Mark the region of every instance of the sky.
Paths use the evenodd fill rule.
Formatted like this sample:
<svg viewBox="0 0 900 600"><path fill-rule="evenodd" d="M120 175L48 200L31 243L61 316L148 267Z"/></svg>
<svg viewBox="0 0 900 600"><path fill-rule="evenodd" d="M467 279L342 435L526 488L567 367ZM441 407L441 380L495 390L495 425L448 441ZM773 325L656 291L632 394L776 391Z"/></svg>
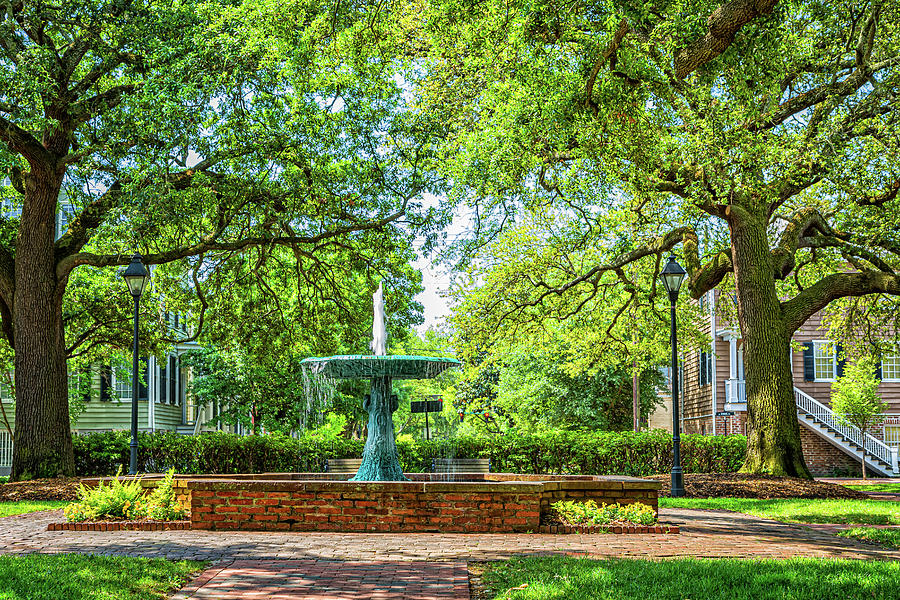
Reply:
<svg viewBox="0 0 900 600"><path fill-rule="evenodd" d="M452 282L452 276L444 266L434 265L431 259L421 257L413 263L414 267L422 272L424 291L415 298L423 304L425 322L416 329L421 334L433 327L440 327L450 312L449 302L446 296ZM453 219L446 231L448 240L453 240L466 233L471 226L472 218L466 207L458 207ZM446 199L430 196L425 198L426 202L440 202ZM417 240L415 243L418 251L423 240Z"/></svg>

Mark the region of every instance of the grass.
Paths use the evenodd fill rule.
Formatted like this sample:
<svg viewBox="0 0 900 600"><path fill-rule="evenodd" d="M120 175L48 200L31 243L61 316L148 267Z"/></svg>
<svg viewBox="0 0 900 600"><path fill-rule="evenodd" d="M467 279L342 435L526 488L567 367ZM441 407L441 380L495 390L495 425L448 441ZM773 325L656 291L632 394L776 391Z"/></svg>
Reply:
<svg viewBox="0 0 900 600"><path fill-rule="evenodd" d="M68 502L62 501L17 501L13 502L0 502L0 517L3 517L45 510L53 510L62 508L68 504Z"/></svg>
<svg viewBox="0 0 900 600"><path fill-rule="evenodd" d="M493 600L677 600L693 599L724 600L820 600L824 598L856 599L897 598L900 562L887 562L811 559L767 560L706 559L685 559L658 561L618 559L598 560L561 557L526 557L485 565L483 581L490 591L487 597Z"/></svg>
<svg viewBox="0 0 900 600"><path fill-rule="evenodd" d="M894 529L880 529L868 527L856 527L839 532L838 536L851 538L879 544L885 547L895 549L900 548L900 530Z"/></svg>
<svg viewBox="0 0 900 600"><path fill-rule="evenodd" d="M183 585L191 575L203 567L204 563L189 561L170 562L163 559L153 559L69 554L53 555L32 554L21 556L0 556L0 600L149 600L156 600L168 597L169 593Z"/></svg>
<svg viewBox="0 0 900 600"><path fill-rule="evenodd" d="M881 483L877 484L867 484L845 485L845 487L861 491L870 491L879 492L896 493L900 494L900 483Z"/></svg>
<svg viewBox="0 0 900 600"><path fill-rule="evenodd" d="M871 500L785 499L767 499L717 498L704 499L694 498L659 498L659 507L664 508L687 508L731 510L789 523L822 523L895 525L900 524L900 502L892 502Z"/></svg>

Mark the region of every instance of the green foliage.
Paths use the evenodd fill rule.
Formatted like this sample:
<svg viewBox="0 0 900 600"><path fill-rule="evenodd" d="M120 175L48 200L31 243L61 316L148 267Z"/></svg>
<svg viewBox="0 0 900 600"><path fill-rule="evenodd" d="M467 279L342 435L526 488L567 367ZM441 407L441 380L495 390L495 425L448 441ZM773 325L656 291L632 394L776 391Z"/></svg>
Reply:
<svg viewBox="0 0 900 600"><path fill-rule="evenodd" d="M403 435L396 440L402 469L408 472L431 472L433 458L443 457L488 458L493 472L646 475L669 472L671 468L672 436L662 431L634 433L559 431L517 436L465 437L425 440ZM159 472L174 467L177 473L322 472L327 458L357 458L361 456L364 440L337 437L326 441L314 430L296 439L279 434L248 436L220 433L206 433L196 436L179 436L173 432L139 433L138 469L142 472ZM744 436L712 436L684 435L681 440L682 462L685 472L735 472L741 465L746 447ZM90 434L75 437L76 472L82 476L109 476L129 460L129 435L123 431Z"/></svg>
<svg viewBox="0 0 900 600"><path fill-rule="evenodd" d="M874 358L866 356L846 365L844 375L836 380L832 385L831 408L841 421L856 427L864 431L876 423L887 408L887 404L882 401L878 393L879 382L875 375L876 369Z"/></svg>
<svg viewBox="0 0 900 600"><path fill-rule="evenodd" d="M635 503L624 505L618 503L610 504L602 503L599 507L593 499L582 502L572 501L559 501L550 505L556 514L565 524L572 525L603 526L618 522L623 522L644 525L651 525L656 523L657 519L654 509L650 506L640 503Z"/></svg>
<svg viewBox="0 0 900 600"><path fill-rule="evenodd" d="M75 554L0 555L0 597L4 600L112 600L158 600L166 597L182 586L207 563L196 561L172 561L163 559Z"/></svg>
<svg viewBox="0 0 900 600"><path fill-rule="evenodd" d="M688 598L710 600L733 600L749 598L756 600L819 600L823 598L838 598L854 600L886 599L896 597L896 582L900 574L900 563L891 561L872 561L799 558L741 560L737 559L706 559L686 558L663 560L614 559L600 560L554 556L550 557L523 557L501 562L485 563L484 582L489 589L486 600L647 600L684 600Z"/></svg>
<svg viewBox="0 0 900 600"><path fill-rule="evenodd" d="M135 512L139 516L145 516L154 520L175 520L184 519L186 515L186 510L176 498L176 493L173 486L174 478L174 468L171 468L149 495L139 501L139 505Z"/></svg>
<svg viewBox="0 0 900 600"><path fill-rule="evenodd" d="M152 492L146 495L140 477L127 481L120 478L121 469L107 486L100 482L97 487L88 487L81 485L79 491L79 500L65 507L64 514L69 522L77 522L108 519L128 519L133 520L147 518L155 520L176 520L185 518L186 512L177 500L173 485L174 477L174 469L170 469Z"/></svg>
<svg viewBox="0 0 900 600"><path fill-rule="evenodd" d="M121 468L113 480L105 485L102 481L95 487L80 486L78 501L67 506L64 510L66 518L69 522L79 522L89 520L114 519L129 519L134 518L140 499L145 494L139 479L127 481L120 478Z"/></svg>

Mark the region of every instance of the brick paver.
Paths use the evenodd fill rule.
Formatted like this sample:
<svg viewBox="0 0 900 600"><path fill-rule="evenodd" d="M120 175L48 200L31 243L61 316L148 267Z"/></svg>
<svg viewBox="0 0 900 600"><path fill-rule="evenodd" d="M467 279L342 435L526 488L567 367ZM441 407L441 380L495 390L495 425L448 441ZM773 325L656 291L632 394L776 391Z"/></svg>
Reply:
<svg viewBox="0 0 900 600"><path fill-rule="evenodd" d="M242 560L216 566L176 594L172 600L226 600L239 599L294 600L370 600L469 600L466 562L430 562L287 560L250 561Z"/></svg>
<svg viewBox="0 0 900 600"><path fill-rule="evenodd" d="M250 589L259 588L265 593L256 597L280 600L356 599L360 598L449 600L468 598L468 592L459 586L465 581L466 560L492 560L527 554L571 554L604 557L658 558L682 556L784 558L796 556L888 560L900 560L900 553L836 536L828 531L771 521L744 514L713 510L661 509L660 521L681 526L681 534L589 535L509 534L384 534L163 531L71 532L46 530L48 523L62 520L61 510L0 518L0 553L86 553L208 560L215 561L209 581L184 590L178 598L253 598ZM363 595L353 595L364 574L377 584ZM424 582L414 595L406 595L412 582Z"/></svg>

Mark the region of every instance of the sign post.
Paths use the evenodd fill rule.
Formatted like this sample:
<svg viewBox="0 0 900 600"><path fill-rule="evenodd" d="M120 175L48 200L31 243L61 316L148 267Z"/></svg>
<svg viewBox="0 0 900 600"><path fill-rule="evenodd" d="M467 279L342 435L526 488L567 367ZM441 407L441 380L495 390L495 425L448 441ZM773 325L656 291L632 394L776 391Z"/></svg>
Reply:
<svg viewBox="0 0 900 600"><path fill-rule="evenodd" d="M412 414L420 413L424 413L426 421L426 440L430 440L430 431L428 415L429 412L441 412L443 409L443 400L441 396L437 395L429 396L432 400L422 401L412 401L410 404L410 409Z"/></svg>

